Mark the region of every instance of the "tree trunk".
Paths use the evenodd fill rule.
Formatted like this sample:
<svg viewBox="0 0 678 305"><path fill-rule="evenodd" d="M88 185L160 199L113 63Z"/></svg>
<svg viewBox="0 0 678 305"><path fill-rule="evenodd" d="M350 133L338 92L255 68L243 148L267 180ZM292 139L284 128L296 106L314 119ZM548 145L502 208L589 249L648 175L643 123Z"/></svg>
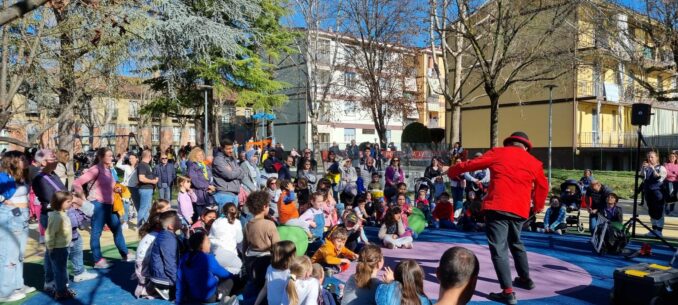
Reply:
<svg viewBox="0 0 678 305"><path fill-rule="evenodd" d="M375 124L376 131L379 138L380 143L380 147L381 149L385 149L386 148L388 144L387 141L388 141L386 133L386 128L382 128L384 127L377 125L379 124Z"/></svg>
<svg viewBox="0 0 678 305"><path fill-rule="evenodd" d="M64 116L60 122L58 127L59 149L70 151L73 149L73 128L75 125L74 114L78 109L69 109L69 105L75 104L77 98L74 93L77 87L75 79L75 59L77 50L73 44L72 33L66 32L60 35L60 52L58 73L61 84L59 91L59 102L61 111L71 111L70 115ZM55 17L57 24L64 23L67 17L67 9L62 12L54 9ZM91 129L90 132L91 135L95 130ZM94 145L91 141L90 146Z"/></svg>
<svg viewBox="0 0 678 305"><path fill-rule="evenodd" d="M461 104L457 103L452 105L451 125L450 123L451 133L451 143L447 144L453 144L457 142L461 142Z"/></svg>
<svg viewBox="0 0 678 305"><path fill-rule="evenodd" d="M498 146L498 136L499 108L499 95L489 95L490 100L491 104L490 121L490 149Z"/></svg>

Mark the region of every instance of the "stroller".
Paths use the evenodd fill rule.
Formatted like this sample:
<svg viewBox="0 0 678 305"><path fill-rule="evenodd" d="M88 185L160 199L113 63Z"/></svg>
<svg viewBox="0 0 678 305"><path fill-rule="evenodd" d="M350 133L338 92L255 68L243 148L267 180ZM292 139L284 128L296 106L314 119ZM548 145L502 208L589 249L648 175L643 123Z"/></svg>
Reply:
<svg viewBox="0 0 678 305"><path fill-rule="evenodd" d="M581 210L580 208L582 196L583 195L577 180L572 179L568 179L561 184L560 189L561 187L560 202L565 206L568 213L566 220L567 227L575 227L578 233L584 233L584 225L581 219Z"/></svg>
<svg viewBox="0 0 678 305"><path fill-rule="evenodd" d="M426 198L430 201L428 202L433 202L433 194L434 186L433 182L429 179L425 177L419 177L414 180L415 186L414 185L415 198L417 198L420 190L425 187L426 189L427 187Z"/></svg>

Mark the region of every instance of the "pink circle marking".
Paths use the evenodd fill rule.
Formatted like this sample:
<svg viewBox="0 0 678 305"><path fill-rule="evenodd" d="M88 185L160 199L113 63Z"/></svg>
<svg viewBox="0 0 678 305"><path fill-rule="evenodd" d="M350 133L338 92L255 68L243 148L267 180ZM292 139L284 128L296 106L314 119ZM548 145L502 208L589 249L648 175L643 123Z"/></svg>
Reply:
<svg viewBox="0 0 678 305"><path fill-rule="evenodd" d="M427 296L432 299L438 299L439 287L435 273L440 257L444 251L453 246L462 246L474 252L479 259L480 267L480 272L475 294L473 298L474 301L484 301L490 292L499 292L500 288L494 268L491 261L489 248L484 245L415 241L413 249L397 249L393 250L382 248L385 258L385 265L394 268L397 263L405 259L414 259L421 265L425 272L424 289ZM568 262L552 257L532 252L528 250L528 257L531 277L536 284L536 288L530 291L518 288L514 288L519 299L523 300L553 297L564 292L571 292L586 288L593 282L590 274L580 267ZM352 263L349 269L345 272L335 275L337 279L345 282L355 271L355 263ZM516 274L511 257L510 262L513 278Z"/></svg>

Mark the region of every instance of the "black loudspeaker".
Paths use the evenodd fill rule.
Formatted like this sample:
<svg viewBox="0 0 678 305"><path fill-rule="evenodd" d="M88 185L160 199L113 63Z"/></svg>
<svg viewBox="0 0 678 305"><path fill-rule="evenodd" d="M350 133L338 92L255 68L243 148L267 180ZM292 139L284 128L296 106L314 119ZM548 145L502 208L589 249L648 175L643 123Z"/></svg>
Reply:
<svg viewBox="0 0 678 305"><path fill-rule="evenodd" d="M631 124L635 126L642 126L650 124L651 116L651 104L646 104L636 103L632 105L632 111Z"/></svg>

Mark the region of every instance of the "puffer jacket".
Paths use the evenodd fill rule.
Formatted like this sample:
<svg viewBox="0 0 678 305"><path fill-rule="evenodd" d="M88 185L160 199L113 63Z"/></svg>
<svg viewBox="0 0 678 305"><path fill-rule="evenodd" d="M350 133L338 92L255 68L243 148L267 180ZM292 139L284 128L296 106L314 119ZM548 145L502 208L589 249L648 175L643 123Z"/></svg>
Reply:
<svg viewBox="0 0 678 305"><path fill-rule="evenodd" d="M177 279L178 254L179 252L178 241L174 233L167 230L163 230L158 233L150 251L150 264L147 277L154 283L167 286L175 286Z"/></svg>

